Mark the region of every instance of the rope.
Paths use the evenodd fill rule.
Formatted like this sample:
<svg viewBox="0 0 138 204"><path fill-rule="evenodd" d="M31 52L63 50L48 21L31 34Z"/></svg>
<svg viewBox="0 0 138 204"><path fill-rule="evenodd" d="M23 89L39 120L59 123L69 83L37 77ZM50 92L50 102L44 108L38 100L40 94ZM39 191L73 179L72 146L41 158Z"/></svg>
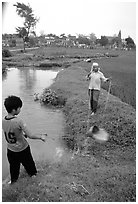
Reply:
<svg viewBox="0 0 138 204"><path fill-rule="evenodd" d="M88 113L87 126L87 131L88 131L90 127L89 128L90 124L90 120L91 108L91 103L90 105L91 101L90 103L91 95L91 91L90 89L90 93L88 105L89 109L88 108Z"/></svg>
<svg viewBox="0 0 138 204"><path fill-rule="evenodd" d="M106 111L108 102L109 100L109 96L111 88L111 84L112 85L110 80L109 85L107 96L107 99L106 100L104 112Z"/></svg>

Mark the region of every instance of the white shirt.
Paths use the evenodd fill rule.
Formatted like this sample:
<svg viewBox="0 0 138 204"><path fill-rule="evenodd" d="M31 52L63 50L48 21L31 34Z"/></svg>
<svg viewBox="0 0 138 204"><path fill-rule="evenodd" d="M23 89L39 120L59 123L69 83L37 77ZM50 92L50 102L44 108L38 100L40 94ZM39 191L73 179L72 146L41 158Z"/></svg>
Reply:
<svg viewBox="0 0 138 204"><path fill-rule="evenodd" d="M105 78L102 72L98 71L99 72L92 72L89 77L90 77L89 89L91 89L100 90L101 86L101 80L105 81L104 82L109 78Z"/></svg>

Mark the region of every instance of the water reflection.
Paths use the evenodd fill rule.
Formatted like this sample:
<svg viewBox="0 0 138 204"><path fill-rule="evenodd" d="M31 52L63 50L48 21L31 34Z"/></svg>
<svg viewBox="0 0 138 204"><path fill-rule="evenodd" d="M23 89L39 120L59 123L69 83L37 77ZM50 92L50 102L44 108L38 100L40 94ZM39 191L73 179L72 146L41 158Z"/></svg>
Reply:
<svg viewBox="0 0 138 204"><path fill-rule="evenodd" d="M15 95L20 96L23 102L23 106L21 112L19 116L25 121L27 125L33 133L47 133L48 135L46 143L40 141L32 140L27 139L30 144L35 160L40 159L50 159L54 157L54 153L56 152L56 148L58 148L62 145L59 141L59 137L63 135L64 129L63 131L64 124L63 126L64 119L61 111L57 110L54 111L46 107L41 105L38 101L34 103L33 96L34 92L41 93L45 87L49 87L53 82L59 70L56 71L46 70L22 69L10 69L7 73L7 77L3 80L2 87L2 105L5 98L9 95ZM2 164L3 180L7 176L8 172L8 165L6 155L6 143L3 134L2 145ZM3 105L2 106L2 112L3 118L7 114Z"/></svg>
<svg viewBox="0 0 138 204"><path fill-rule="evenodd" d="M23 85L25 89L29 89L29 90L33 89L34 86L36 82L36 71L34 70L27 69L25 70L21 70L20 69L19 76L23 81L25 83L22 83L20 88L22 88L22 84Z"/></svg>

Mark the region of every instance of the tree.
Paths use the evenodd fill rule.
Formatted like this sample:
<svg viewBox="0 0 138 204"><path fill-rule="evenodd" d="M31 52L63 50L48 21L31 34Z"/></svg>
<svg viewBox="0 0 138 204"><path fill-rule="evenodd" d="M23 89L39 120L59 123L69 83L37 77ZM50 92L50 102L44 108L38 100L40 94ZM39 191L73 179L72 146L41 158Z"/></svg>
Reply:
<svg viewBox="0 0 138 204"><path fill-rule="evenodd" d="M59 37L54 34L51 33L46 35L48 37L57 38Z"/></svg>
<svg viewBox="0 0 138 204"><path fill-rule="evenodd" d="M79 43L80 44L90 45L90 41L87 37L87 36L80 34L79 33L77 40Z"/></svg>
<svg viewBox="0 0 138 204"><path fill-rule="evenodd" d="M129 36L129 37L125 39L128 49L133 48L135 48L135 44L132 38Z"/></svg>
<svg viewBox="0 0 138 204"><path fill-rule="evenodd" d="M62 33L61 35L60 33L60 37L63 39L66 39L67 38L65 34L66 33Z"/></svg>
<svg viewBox="0 0 138 204"><path fill-rule="evenodd" d="M25 50L25 43L29 41L29 35L30 33L35 34L34 29L35 26L39 19L38 19L35 17L34 16L33 11L29 4L27 5L26 5L23 3L18 3L17 1L17 3L13 5L16 7L16 11L19 16L23 18L24 18L24 22L23 25L25 26L16 28L16 30L20 38L22 38L24 43L24 52Z"/></svg>
<svg viewBox="0 0 138 204"><path fill-rule="evenodd" d="M97 38L95 34L93 33L91 33L90 36L89 36L92 43L93 45L95 43Z"/></svg>
<svg viewBox="0 0 138 204"><path fill-rule="evenodd" d="M106 46L108 43L109 42L107 37L105 36L101 36L101 37L100 41L99 41L102 46Z"/></svg>
<svg viewBox="0 0 138 204"><path fill-rule="evenodd" d="M119 41L118 37L114 37L111 41L110 44L113 45L117 45L115 46L119 47Z"/></svg>
<svg viewBox="0 0 138 204"><path fill-rule="evenodd" d="M40 32L40 36L45 36L45 34L44 30L41 30Z"/></svg>
<svg viewBox="0 0 138 204"><path fill-rule="evenodd" d="M92 33L89 35L90 43L91 46L90 47L91 49L95 47L94 46L96 43L97 38L95 34L93 33Z"/></svg>

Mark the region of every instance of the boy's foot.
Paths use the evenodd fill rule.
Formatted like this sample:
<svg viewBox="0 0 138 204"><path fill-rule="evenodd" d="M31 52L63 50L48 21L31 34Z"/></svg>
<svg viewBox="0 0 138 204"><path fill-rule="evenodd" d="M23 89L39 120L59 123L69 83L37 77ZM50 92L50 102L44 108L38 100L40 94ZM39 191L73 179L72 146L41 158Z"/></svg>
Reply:
<svg viewBox="0 0 138 204"><path fill-rule="evenodd" d="M12 180L8 181L8 185L11 185L11 181Z"/></svg>
<svg viewBox="0 0 138 204"><path fill-rule="evenodd" d="M16 183L18 181L16 180L12 182L10 181L12 180L8 181L8 185L11 185Z"/></svg>
<svg viewBox="0 0 138 204"><path fill-rule="evenodd" d="M37 174L35 174L30 177L32 178L36 178Z"/></svg>

